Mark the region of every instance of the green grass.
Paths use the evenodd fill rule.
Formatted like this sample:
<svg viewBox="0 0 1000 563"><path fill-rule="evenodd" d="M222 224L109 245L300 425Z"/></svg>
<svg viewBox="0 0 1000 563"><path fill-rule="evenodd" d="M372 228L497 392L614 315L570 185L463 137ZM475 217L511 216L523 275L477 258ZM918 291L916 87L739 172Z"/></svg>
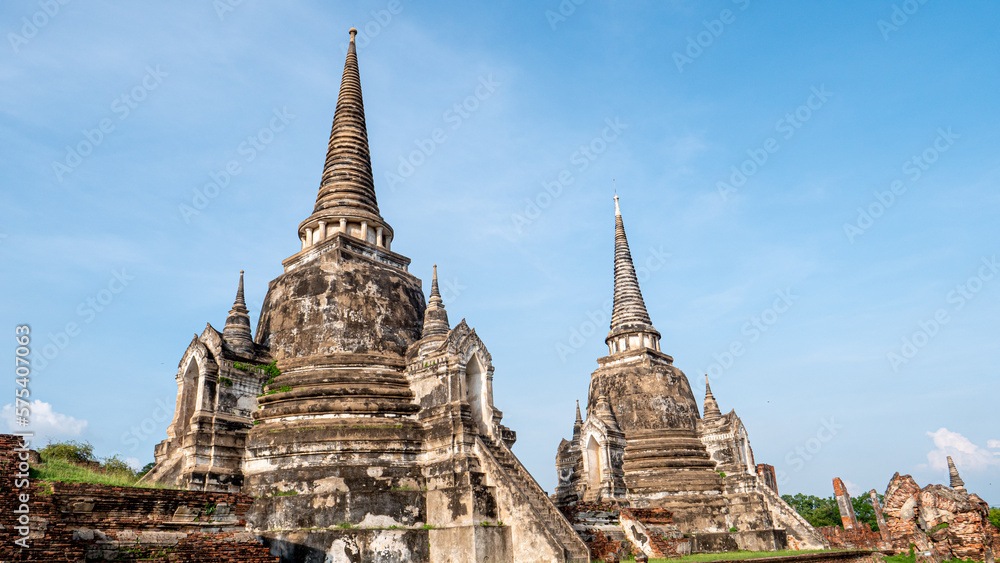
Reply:
<svg viewBox="0 0 1000 563"><path fill-rule="evenodd" d="M61 459L50 459L31 468L30 474L32 478L44 481L51 481L69 483L86 483L125 487L156 488L171 488L157 484L137 484L138 478L132 475L117 473L105 473L77 465Z"/></svg>
<svg viewBox="0 0 1000 563"><path fill-rule="evenodd" d="M899 555L884 557L884 563L915 563L916 557L911 547L911 550L909 554L904 553ZM954 559L949 561L949 563L975 563L975 561L971 559Z"/></svg>
<svg viewBox="0 0 1000 563"><path fill-rule="evenodd" d="M755 552L745 551L741 551L718 553L709 553L695 554L673 559L650 559L650 563L706 562L726 560L738 560L771 557L781 557L823 552L829 552L832 550L804 550L800 551L786 550L781 551ZM627 561L635 561L632 559L627 560L623 560L623 563Z"/></svg>

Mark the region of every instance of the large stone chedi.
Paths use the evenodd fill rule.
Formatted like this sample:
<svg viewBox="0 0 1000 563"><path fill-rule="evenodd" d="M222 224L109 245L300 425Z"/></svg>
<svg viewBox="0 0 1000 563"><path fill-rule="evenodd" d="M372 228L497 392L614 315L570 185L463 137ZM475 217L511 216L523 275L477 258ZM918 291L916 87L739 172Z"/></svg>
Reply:
<svg viewBox="0 0 1000 563"><path fill-rule="evenodd" d="M732 539L741 550L786 544L794 548L825 548L825 540L778 496L772 466L756 465L746 429L734 411L723 415L706 380L705 417L701 417L687 377L661 349L660 334L653 326L640 291L625 232L617 195L615 199L614 299L610 330L606 340L610 354L597 360L599 367L591 376L585 422L578 409L572 440L562 440L556 456L558 479L555 500L561 506L583 503L603 502L643 508L658 507L670 509L675 524L684 532L735 532Z"/></svg>
<svg viewBox="0 0 1000 563"><path fill-rule="evenodd" d="M245 491L257 498L249 517L250 525L284 561L587 561L585 545L510 450L516 434L501 424L502 414L493 404L492 383L495 368L484 344L464 320L451 328L437 284L436 270L426 306L420 280L409 272L410 259L391 250L395 233L379 212L374 186L353 29L318 196L312 213L297 227L301 249L283 262L284 273L270 283L248 361L275 361L280 373L273 378L264 373L245 433L242 463L235 466ZM185 464L165 456L161 464ZM200 481L208 489L222 482Z"/></svg>
<svg viewBox="0 0 1000 563"><path fill-rule="evenodd" d="M625 501L637 507L663 507L673 511L675 523L684 531L726 531L726 504L723 494L723 482L698 434L699 409L686 376L673 363L673 358L661 351L660 334L652 325L639 287L626 236L618 200L615 196L614 300L610 331L606 339L610 355L598 359L599 368L591 376L585 420L580 428L577 448L567 441L561 447L559 485L556 494L560 502L610 500ZM580 450L570 456L570 448Z"/></svg>

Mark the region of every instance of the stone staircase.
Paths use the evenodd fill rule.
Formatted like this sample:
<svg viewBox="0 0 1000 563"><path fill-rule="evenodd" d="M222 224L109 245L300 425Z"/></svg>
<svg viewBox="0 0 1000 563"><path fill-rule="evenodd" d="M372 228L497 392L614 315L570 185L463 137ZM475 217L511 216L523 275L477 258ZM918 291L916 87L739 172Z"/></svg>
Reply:
<svg viewBox="0 0 1000 563"><path fill-rule="evenodd" d="M562 546L565 553L565 561L587 563L590 559L589 550L565 517L551 501L540 486L504 443L481 436L477 440L481 443L485 451L490 454L519 491L527 500L531 507L539 516L546 529Z"/></svg>
<svg viewBox="0 0 1000 563"><path fill-rule="evenodd" d="M763 494L772 515L773 522L775 527L782 527L786 529L789 549L797 550L816 549L830 549L830 544L823 535L789 505L775 492L767 486L760 486L759 489Z"/></svg>

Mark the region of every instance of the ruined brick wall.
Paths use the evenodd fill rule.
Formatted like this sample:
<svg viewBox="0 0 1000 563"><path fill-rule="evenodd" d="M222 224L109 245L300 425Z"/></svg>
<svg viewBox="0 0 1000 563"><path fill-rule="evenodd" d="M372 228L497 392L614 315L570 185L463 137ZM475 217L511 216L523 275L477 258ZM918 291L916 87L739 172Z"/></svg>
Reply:
<svg viewBox="0 0 1000 563"><path fill-rule="evenodd" d="M826 526L817 528L820 534L829 541L831 549L878 549L881 536L879 532L873 531L866 525L862 523L858 527L850 529L845 529L838 526Z"/></svg>
<svg viewBox="0 0 1000 563"><path fill-rule="evenodd" d="M620 506L607 504L585 503L580 502L573 505L561 506L560 509L589 549L591 561L601 561L626 559L633 555L633 546L618 527L620 523Z"/></svg>
<svg viewBox="0 0 1000 563"><path fill-rule="evenodd" d="M937 559L967 558L982 561L986 556L986 549L990 548L995 554L1000 548L1000 534L988 521L989 508L986 502L976 495L941 485L929 485L921 489L911 476L895 473L885 493L883 511L886 521L886 539L890 547L898 553L907 552L912 544L918 551L931 551Z"/></svg>
<svg viewBox="0 0 1000 563"><path fill-rule="evenodd" d="M245 517L253 501L250 496L239 494L125 487L75 483L42 482L32 479L28 488L13 488L11 465L21 441L12 436L0 435L0 468L3 472L0 490L0 561L81 561L86 559L204 561L254 563L276 562L256 538L245 531ZM13 510L19 504L18 493L29 493L29 549L14 544Z"/></svg>
<svg viewBox="0 0 1000 563"><path fill-rule="evenodd" d="M21 440L16 436L0 434L0 560L5 560L5 555L19 547L12 543L20 537L15 529L18 515L14 511L19 507L18 493L27 491L16 487L19 460L13 450L21 445Z"/></svg>

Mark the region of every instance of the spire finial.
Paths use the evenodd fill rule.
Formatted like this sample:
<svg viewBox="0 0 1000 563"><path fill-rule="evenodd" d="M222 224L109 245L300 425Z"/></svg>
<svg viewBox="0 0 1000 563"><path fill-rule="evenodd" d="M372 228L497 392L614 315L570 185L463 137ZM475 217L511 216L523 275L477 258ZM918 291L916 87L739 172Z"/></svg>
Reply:
<svg viewBox="0 0 1000 563"><path fill-rule="evenodd" d="M446 336L451 328L440 292L438 283L437 268L436 263L433 268L431 291L428 300L428 305L425 311L422 338Z"/></svg>
<svg viewBox="0 0 1000 563"><path fill-rule="evenodd" d="M226 321L223 332L223 338L232 349L249 354L253 349L253 342L249 316L244 297L244 271L241 269L237 292L233 306Z"/></svg>
<svg viewBox="0 0 1000 563"><path fill-rule="evenodd" d="M380 216L374 184L355 38L357 33L356 28L350 28L351 39L348 47L320 185L313 212L299 227L299 239L306 239L304 244L309 247L316 240L324 240L327 229L333 230L337 224L344 224L348 233L363 232L367 223L368 233L382 228L383 241L392 241L392 228ZM320 232L320 236L308 237L311 229L313 233Z"/></svg>
<svg viewBox="0 0 1000 563"><path fill-rule="evenodd" d="M429 302L437 304L443 306L443 300L440 293L438 281L437 266L433 264L432 285L431 290L429 298Z"/></svg>
<svg viewBox="0 0 1000 563"><path fill-rule="evenodd" d="M576 423L578 424L582 424L582 418L579 401L578 399L576 402Z"/></svg>
<svg viewBox="0 0 1000 563"><path fill-rule="evenodd" d="M651 323L641 292L629 247L619 206L618 196L615 194L615 251L614 274L614 297L610 331L606 341L611 346L612 339L616 336L626 334L645 333L649 338L643 338L641 346L659 350L658 343L660 336Z"/></svg>

